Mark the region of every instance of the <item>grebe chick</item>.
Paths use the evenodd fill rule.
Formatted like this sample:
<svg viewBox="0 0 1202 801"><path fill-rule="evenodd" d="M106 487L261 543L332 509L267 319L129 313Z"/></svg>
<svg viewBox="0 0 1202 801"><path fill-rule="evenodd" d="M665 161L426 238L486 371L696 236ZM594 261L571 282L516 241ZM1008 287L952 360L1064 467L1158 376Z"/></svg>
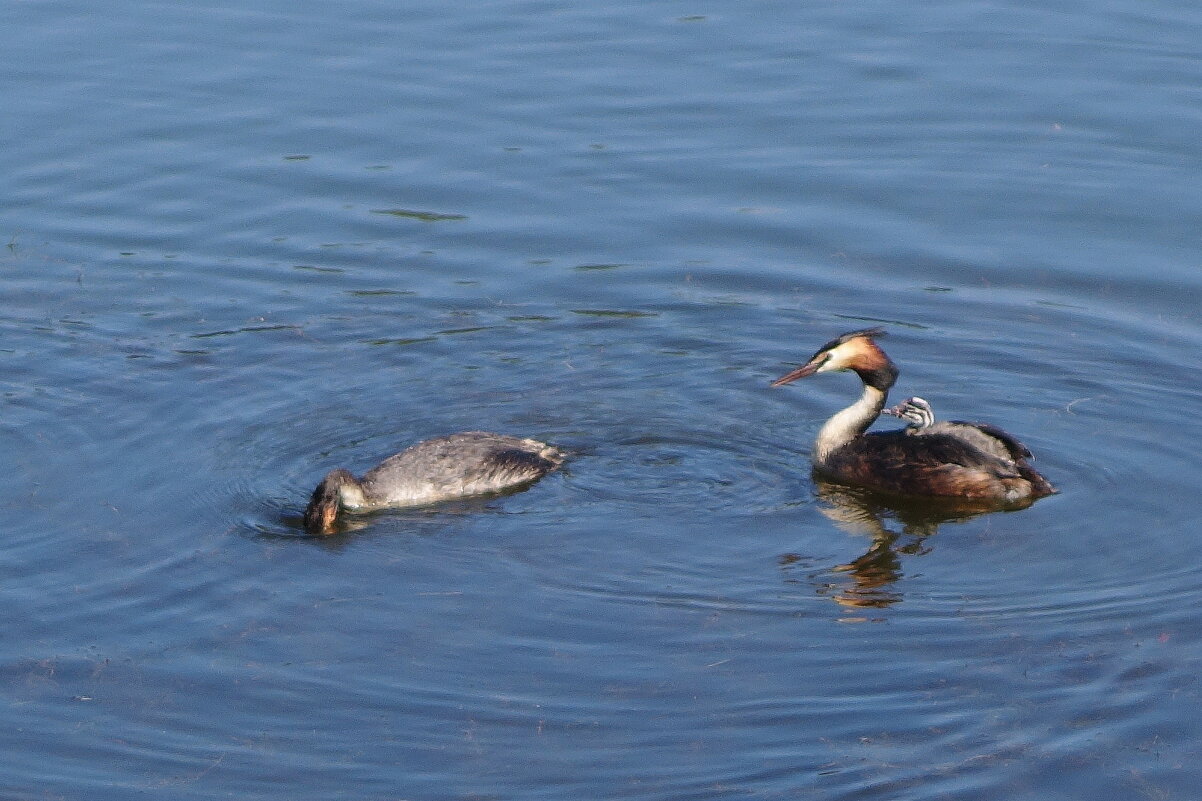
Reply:
<svg viewBox="0 0 1202 801"><path fill-rule="evenodd" d="M305 529L313 534L328 534L334 532L334 523L340 509L356 512L424 505L514 489L533 482L560 466L565 458L563 452L553 446L534 440L483 432L463 432L426 440L390 457L358 479L345 469L332 470L314 491L304 515Z"/></svg>
<svg viewBox="0 0 1202 801"><path fill-rule="evenodd" d="M907 422L907 433L914 434L931 427L935 421L933 410L928 401L916 396L914 396L893 407L883 409L882 413L888 415L895 416Z"/></svg>
<svg viewBox="0 0 1202 801"><path fill-rule="evenodd" d="M815 373L848 370L855 372L864 384L860 400L832 416L821 428L815 440L812 461L817 472L837 482L869 487L897 494L913 496L970 498L1008 504L1027 504L1056 490L1026 462L1025 449L1007 434L989 426L998 436L1017 445L1017 453L1008 449L1005 457L949 431L919 431L913 436L908 429L864 433L883 411L888 393L899 375L896 367L874 340L886 334L880 327L848 332L822 346L805 364L771 383L779 387Z"/></svg>
<svg viewBox="0 0 1202 801"><path fill-rule="evenodd" d="M899 417L908 423L906 433L914 435L946 434L960 438L989 454L1004 460L1035 459L1029 449L1011 435L997 427L989 424L960 421L936 421L931 404L923 398L914 396L893 407L882 410L883 414Z"/></svg>

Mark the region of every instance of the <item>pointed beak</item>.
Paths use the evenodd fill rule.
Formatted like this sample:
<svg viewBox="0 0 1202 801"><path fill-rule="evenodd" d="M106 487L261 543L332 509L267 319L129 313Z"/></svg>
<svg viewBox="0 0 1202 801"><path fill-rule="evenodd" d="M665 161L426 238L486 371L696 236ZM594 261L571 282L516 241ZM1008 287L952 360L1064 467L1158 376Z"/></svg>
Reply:
<svg viewBox="0 0 1202 801"><path fill-rule="evenodd" d="M811 362L784 375L771 383L771 387L778 387L811 375L815 373L821 365L821 361L811 361Z"/></svg>

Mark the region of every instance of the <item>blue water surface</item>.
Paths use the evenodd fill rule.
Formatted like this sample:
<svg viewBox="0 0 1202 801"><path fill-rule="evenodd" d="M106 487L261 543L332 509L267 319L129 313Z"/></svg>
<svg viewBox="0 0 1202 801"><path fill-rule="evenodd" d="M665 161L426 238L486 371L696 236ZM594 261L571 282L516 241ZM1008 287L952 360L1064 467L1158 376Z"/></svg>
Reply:
<svg viewBox="0 0 1202 801"><path fill-rule="evenodd" d="M0 249L0 507L7 523L0 561L0 795L11 799L258 798L437 799L1195 799L1201 780L1202 565L1197 555L1202 189L1202 7L1180 2L994 3L529 2L156 2L3 4ZM854 375L819 376L776 390L767 384L839 332L873 325L902 372L894 399L921 393L945 417L989 420L1022 437L1061 492L1027 510L946 520L915 519L814 481L807 461L818 426L859 392ZM422 437L476 428L537 437L569 450L568 465L521 494L366 517L331 538L305 537L298 520L313 485L333 466L361 471Z"/></svg>

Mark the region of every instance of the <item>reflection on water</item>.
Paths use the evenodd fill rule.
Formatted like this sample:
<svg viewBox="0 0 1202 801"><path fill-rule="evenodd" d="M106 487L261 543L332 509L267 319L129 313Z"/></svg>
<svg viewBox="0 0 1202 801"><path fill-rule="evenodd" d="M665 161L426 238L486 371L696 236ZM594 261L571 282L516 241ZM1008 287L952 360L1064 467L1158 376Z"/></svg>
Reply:
<svg viewBox="0 0 1202 801"><path fill-rule="evenodd" d="M814 475L815 489L819 511L839 528L851 534L868 537L872 544L861 556L833 568L834 577L821 573L813 578L818 593L848 607L877 608L887 607L903 600L903 595L892 587L904 575L901 556L916 557L931 553L928 538L936 534L940 525L949 522L963 522L985 514L1018 510L1031 505L1000 507L996 504L976 500L899 498L868 489L832 483ZM785 554L778 559L782 567L790 567L800 562L797 554Z"/></svg>

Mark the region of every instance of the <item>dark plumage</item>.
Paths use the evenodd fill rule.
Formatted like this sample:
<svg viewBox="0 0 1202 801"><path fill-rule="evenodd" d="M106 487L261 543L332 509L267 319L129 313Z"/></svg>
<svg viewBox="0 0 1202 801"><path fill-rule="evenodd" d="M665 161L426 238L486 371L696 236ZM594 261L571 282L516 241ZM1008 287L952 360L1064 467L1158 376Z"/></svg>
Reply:
<svg viewBox="0 0 1202 801"><path fill-rule="evenodd" d="M827 460L815 466L820 473L835 479L899 494L959 497L977 499L1019 500L1032 495L1036 484L1046 484L1045 480L1027 465L997 458L984 452L969 442L948 434L912 436L901 430L865 434L833 452Z"/></svg>

